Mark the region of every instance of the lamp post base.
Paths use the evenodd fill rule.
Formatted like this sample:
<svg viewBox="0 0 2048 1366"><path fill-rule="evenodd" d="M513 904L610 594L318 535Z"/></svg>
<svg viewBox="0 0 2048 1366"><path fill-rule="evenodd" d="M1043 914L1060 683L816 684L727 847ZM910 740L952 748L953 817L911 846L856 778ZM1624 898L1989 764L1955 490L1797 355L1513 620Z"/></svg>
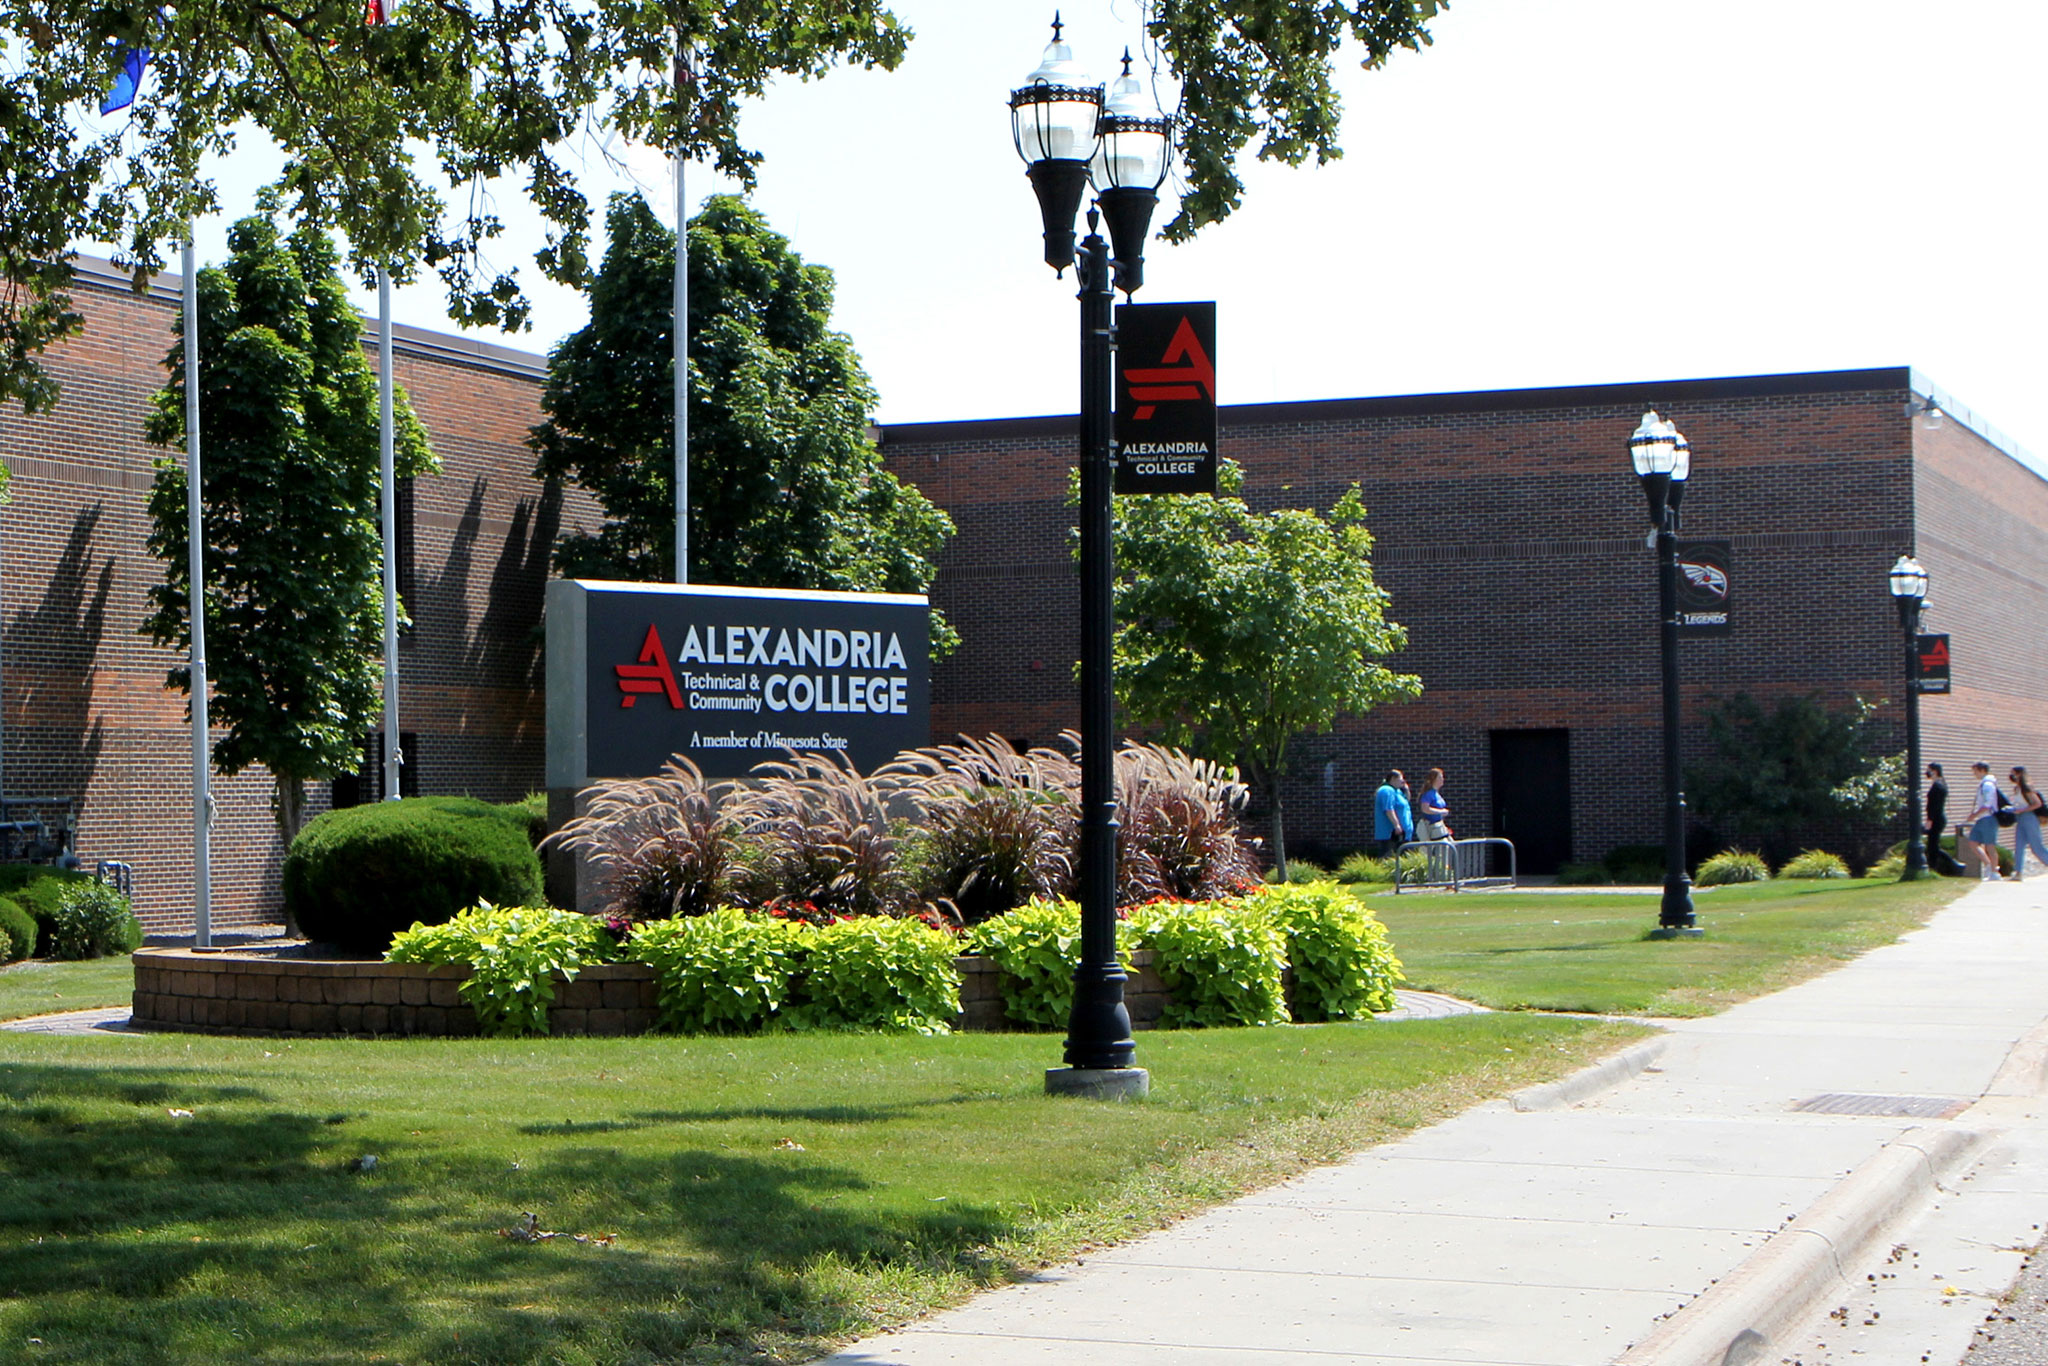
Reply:
<svg viewBox="0 0 2048 1366"><path fill-rule="evenodd" d="M1046 1069L1045 1088L1048 1095L1073 1095L1091 1099L1120 1100L1145 1098L1149 1092L1149 1071L1141 1068L1090 1069L1070 1068Z"/></svg>
<svg viewBox="0 0 2048 1366"><path fill-rule="evenodd" d="M1704 937L1704 930L1697 926L1664 926L1660 925L1649 932L1647 937L1653 940L1699 939Z"/></svg>

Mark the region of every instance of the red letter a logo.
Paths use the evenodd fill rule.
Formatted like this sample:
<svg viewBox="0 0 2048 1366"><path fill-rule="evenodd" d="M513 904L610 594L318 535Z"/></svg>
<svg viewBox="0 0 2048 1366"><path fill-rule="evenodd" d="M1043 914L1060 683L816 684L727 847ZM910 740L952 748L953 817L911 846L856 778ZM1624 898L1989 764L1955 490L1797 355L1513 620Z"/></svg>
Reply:
<svg viewBox="0 0 2048 1366"><path fill-rule="evenodd" d="M637 693L665 693L673 709L680 709L684 706L673 671L654 625L650 624L636 664L614 665L622 693L621 708L632 708L637 700Z"/></svg>

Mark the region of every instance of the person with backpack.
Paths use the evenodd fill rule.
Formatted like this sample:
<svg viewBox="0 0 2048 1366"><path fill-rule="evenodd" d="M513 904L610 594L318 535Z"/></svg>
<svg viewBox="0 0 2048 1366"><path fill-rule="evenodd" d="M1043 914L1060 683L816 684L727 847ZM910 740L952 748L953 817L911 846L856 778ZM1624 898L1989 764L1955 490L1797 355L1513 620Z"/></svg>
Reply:
<svg viewBox="0 0 2048 1366"><path fill-rule="evenodd" d="M2044 869L2048 869L2048 846L2044 846L2041 827L2042 811L2048 804L2029 784L2024 766L2015 765L2009 774L2017 795L2015 810L2014 881L2023 880L2026 872L2025 860L2028 850L2032 850Z"/></svg>
<svg viewBox="0 0 2048 1366"><path fill-rule="evenodd" d="M1979 880L1998 880L2000 876L1998 858L1999 811L2002 804L2008 805L1991 774L1988 763L1980 761L1972 764L1972 771L1978 780L1975 802L1970 815L1966 843L1972 846L1979 861Z"/></svg>

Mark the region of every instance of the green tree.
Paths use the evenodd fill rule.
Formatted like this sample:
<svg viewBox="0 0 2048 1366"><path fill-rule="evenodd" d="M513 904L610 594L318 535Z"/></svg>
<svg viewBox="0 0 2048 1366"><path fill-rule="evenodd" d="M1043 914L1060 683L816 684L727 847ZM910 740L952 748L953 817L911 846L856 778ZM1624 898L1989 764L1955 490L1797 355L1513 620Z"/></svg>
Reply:
<svg viewBox="0 0 2048 1366"><path fill-rule="evenodd" d="M348 300L333 245L324 232L303 227L286 241L270 218L255 215L232 226L227 267L205 269L198 278L206 628L212 719L219 724L213 762L227 775L261 763L274 778L274 813L287 844L303 823L304 783L355 767L361 737L380 713L382 615L377 381L361 347L359 316ZM164 562L165 580L149 590L150 611L141 630L158 643L184 650L190 645L186 474L179 460L159 457L149 503L151 553ZM172 379L156 396L145 434L154 445L182 449L185 412L183 332L165 362ZM401 390L396 398L396 461L402 476L436 468L425 435ZM189 669L180 666L167 681L190 694Z"/></svg>
<svg viewBox="0 0 2048 1366"><path fill-rule="evenodd" d="M829 328L834 284L830 270L806 263L754 208L735 196L716 196L690 224L690 580L739 586L922 593L934 578L938 550L954 528L944 512L885 469L867 426L877 396L848 337ZM672 580L674 527L672 300L675 238L639 197L619 195L609 205L608 250L591 292L591 322L553 350L541 404L549 420L532 430L539 477L571 480L593 491L607 517L597 533L567 532L556 547L556 566L567 575L643 581ZM935 611L932 645L943 653L958 637Z"/></svg>
<svg viewBox="0 0 2048 1366"><path fill-rule="evenodd" d="M1742 840L1776 862L1788 857L1810 827L1838 820L1879 820L1899 812L1904 798L1903 760L1879 754L1873 719L1878 707L1859 698L1847 709L1831 709L1816 695L1782 697L1770 709L1748 693L1739 693L1703 708L1711 755L1686 773L1689 801L1718 832Z"/></svg>
<svg viewBox="0 0 2048 1366"><path fill-rule="evenodd" d="M34 408L54 401L57 389L36 358L47 345L81 325L68 300L71 244L82 239L123 243L140 279L162 267L161 246L218 206L214 183L196 175L203 156L230 154L239 129L258 128L285 153L278 185L298 221L343 230L357 272L387 261L402 281L422 262L440 271L457 322L522 327L529 307L515 272L492 270L484 252L501 227L489 191L497 180L517 181L551 226L536 263L551 280L586 283L589 206L577 180L573 137L592 124L703 161L750 189L758 155L739 139L739 112L779 75L817 78L841 63L894 69L911 35L879 0L707 0L649 6L637 0L443 0L398 5L390 24L365 25L363 0L305 0L291 8L201 0L175 5L104 4L102 0L0 0L0 396ZM1419 48L1444 0L1148 0L1141 13L1167 83L1181 86L1178 131L1186 193L1166 236L1178 240L1232 212L1243 194L1235 162L1255 138L1259 157L1293 164L1340 155L1333 61L1348 41L1374 69L1399 47ZM123 57L122 44L154 54L142 95L129 113L90 120Z"/></svg>
<svg viewBox="0 0 2048 1366"><path fill-rule="evenodd" d="M1281 784L1295 737L1329 730L1341 715L1360 715L1383 703L1420 696L1421 679L1393 671L1381 660L1405 647L1406 631L1386 617L1390 597L1373 580L1365 507L1355 485L1324 516L1306 508L1254 513L1241 498L1242 469L1226 460L1220 474L1221 496L1137 496L1116 498L1113 532L1117 579L1114 591L1116 693L1130 724L1238 768L1270 804L1276 865L1284 877L1287 866Z"/></svg>

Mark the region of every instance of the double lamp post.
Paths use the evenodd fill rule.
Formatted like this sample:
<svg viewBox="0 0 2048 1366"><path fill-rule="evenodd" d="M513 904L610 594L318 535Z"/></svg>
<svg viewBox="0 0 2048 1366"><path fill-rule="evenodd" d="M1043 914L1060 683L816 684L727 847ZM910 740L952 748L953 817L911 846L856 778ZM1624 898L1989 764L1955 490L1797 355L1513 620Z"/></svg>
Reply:
<svg viewBox="0 0 2048 1366"><path fill-rule="evenodd" d="M1927 596L1929 574L1911 554L1902 554L1888 573L1889 588L1897 607L1906 647L1906 713L1907 747L1905 782L1908 832L1901 880L1915 880L1928 875L1920 792L1921 771L1919 699L1921 689L1919 647L1920 615Z"/></svg>
<svg viewBox="0 0 2048 1366"><path fill-rule="evenodd" d="M1045 262L1059 272L1076 266L1080 311L1080 502L1082 802L1079 861L1082 944L1064 1056L1067 1067L1047 1070L1047 1091L1109 1097L1145 1094L1149 1077L1134 1065L1135 1047L1123 992L1126 978L1116 951L1115 855L1118 826L1113 774L1112 613L1112 551L1114 288L1133 293L1142 282L1143 248L1168 162L1171 121L1146 106L1126 52L1123 74L1106 91L1079 71L1056 16L1051 40L1038 66L1009 97L1013 136L1042 210ZM1074 225L1084 193L1092 185L1096 197L1087 214L1089 234L1076 248ZM1106 219L1110 241L1097 229Z"/></svg>
<svg viewBox="0 0 2048 1366"><path fill-rule="evenodd" d="M1680 704L1677 662L1679 626L1679 559L1677 543L1679 512L1690 471L1690 445L1673 423L1664 420L1653 410L1645 413L1629 444L1634 467L1647 499L1658 566L1663 718L1664 834L1666 866L1658 927L1651 934L1664 939L1699 937L1686 865L1684 824L1685 804L1681 787Z"/></svg>

